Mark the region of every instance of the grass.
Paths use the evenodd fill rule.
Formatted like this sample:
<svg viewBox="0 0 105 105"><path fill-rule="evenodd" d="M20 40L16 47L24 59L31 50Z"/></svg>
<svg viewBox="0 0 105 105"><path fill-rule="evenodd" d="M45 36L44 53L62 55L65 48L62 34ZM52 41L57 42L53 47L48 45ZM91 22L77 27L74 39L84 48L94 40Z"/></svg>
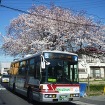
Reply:
<svg viewBox="0 0 105 105"><path fill-rule="evenodd" d="M89 90L88 88L86 92L88 96L96 96L103 95L105 92L105 84L100 84L96 83L98 84L90 84L89 86Z"/></svg>
<svg viewBox="0 0 105 105"><path fill-rule="evenodd" d="M105 79L89 79L89 82L88 79L83 80L85 79L81 79L80 83L87 83L87 87L86 92L88 96L94 96L105 95Z"/></svg>

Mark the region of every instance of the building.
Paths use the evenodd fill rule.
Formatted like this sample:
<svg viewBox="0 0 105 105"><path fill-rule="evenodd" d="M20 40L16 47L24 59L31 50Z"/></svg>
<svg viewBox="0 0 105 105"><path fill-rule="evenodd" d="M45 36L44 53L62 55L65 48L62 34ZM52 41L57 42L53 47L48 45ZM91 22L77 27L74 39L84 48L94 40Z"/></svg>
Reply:
<svg viewBox="0 0 105 105"><path fill-rule="evenodd" d="M81 54L83 55L79 56L79 78L82 78L80 79L85 78L89 78L87 77L92 78L98 79L96 78L100 79L105 78L105 57L104 56L100 57L99 58L86 55Z"/></svg>
<svg viewBox="0 0 105 105"><path fill-rule="evenodd" d="M10 71L10 66L11 62L0 62L0 73L3 74L8 74L9 69Z"/></svg>

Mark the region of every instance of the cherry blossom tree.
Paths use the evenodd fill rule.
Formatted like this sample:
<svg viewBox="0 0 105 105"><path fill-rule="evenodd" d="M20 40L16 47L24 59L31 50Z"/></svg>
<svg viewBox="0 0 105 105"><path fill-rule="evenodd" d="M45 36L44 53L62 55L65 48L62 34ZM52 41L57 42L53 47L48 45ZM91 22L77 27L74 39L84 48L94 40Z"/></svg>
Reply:
<svg viewBox="0 0 105 105"><path fill-rule="evenodd" d="M60 7L53 6L50 8L48 8L44 6L31 6L33 7L29 10L28 11L29 14L21 14L16 18L12 20L11 21L10 25L8 26L7 33L4 38L4 36L3 35L4 42L2 46L2 48L5 52L6 53L13 56L19 55L23 55L31 53L35 53L39 52L43 50L65 50L71 52L75 52L79 49L83 49L87 46L101 47L101 49L105 49L105 26L99 23L93 21L95 20L90 17L86 17L84 13L82 12L77 13L77 14L72 12L71 10L64 9Z"/></svg>

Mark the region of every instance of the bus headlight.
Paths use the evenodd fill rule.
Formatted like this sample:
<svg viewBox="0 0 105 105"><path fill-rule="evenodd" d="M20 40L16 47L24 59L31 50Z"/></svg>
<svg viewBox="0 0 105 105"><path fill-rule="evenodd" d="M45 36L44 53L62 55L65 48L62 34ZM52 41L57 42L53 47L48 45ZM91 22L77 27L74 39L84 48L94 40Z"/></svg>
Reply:
<svg viewBox="0 0 105 105"><path fill-rule="evenodd" d="M70 94L70 97L79 97L79 94Z"/></svg>
<svg viewBox="0 0 105 105"><path fill-rule="evenodd" d="M44 97L47 98L56 98L56 94L45 94Z"/></svg>

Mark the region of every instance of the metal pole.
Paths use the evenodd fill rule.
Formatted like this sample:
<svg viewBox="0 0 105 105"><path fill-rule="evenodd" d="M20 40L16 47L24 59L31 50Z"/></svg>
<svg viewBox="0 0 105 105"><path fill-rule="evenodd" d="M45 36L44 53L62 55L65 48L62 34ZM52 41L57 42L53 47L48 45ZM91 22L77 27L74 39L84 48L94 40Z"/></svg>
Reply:
<svg viewBox="0 0 105 105"><path fill-rule="evenodd" d="M90 84L89 81L90 83L89 78L89 73L88 75L88 95L90 92Z"/></svg>

